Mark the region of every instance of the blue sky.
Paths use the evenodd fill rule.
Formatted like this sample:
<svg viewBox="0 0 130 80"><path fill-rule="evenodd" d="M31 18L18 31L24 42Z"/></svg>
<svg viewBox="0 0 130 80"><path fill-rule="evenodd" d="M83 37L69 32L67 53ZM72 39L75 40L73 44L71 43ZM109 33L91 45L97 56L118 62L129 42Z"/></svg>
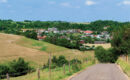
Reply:
<svg viewBox="0 0 130 80"><path fill-rule="evenodd" d="M56 20L76 22L88 22L98 20L108 20L125 21L130 21L130 0L0 0L0 19L12 19L18 21L29 20L33 20L50 21L54 21Z"/></svg>

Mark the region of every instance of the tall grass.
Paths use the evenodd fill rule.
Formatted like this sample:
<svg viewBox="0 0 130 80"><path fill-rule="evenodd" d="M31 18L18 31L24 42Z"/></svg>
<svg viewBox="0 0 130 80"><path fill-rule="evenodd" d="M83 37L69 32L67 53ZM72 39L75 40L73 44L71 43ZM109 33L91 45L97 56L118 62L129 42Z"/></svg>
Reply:
<svg viewBox="0 0 130 80"><path fill-rule="evenodd" d="M124 60L120 58L117 62L117 64L119 64L125 73L130 77L130 64L125 61Z"/></svg>
<svg viewBox="0 0 130 80"><path fill-rule="evenodd" d="M71 67L71 72L69 72L69 67L67 64L65 67L66 74L64 74L63 70L64 72L63 67L58 67L54 69L51 70L51 79L49 76L49 69L40 70L41 76L40 80L63 80L67 78L77 72L79 71L73 71L72 66ZM38 80L37 76L37 72L33 72L35 73L28 74L24 76L13 78L9 79L12 80ZM88 63L85 62L81 64L81 68L80 71L83 70L92 65L95 64L94 60L90 61L86 62ZM4 80L6 80L5 78Z"/></svg>

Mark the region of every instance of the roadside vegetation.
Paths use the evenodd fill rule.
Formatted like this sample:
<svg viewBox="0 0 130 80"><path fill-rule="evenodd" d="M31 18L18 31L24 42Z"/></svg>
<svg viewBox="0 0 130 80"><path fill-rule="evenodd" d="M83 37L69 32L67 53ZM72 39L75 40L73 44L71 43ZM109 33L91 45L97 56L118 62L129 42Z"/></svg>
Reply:
<svg viewBox="0 0 130 80"><path fill-rule="evenodd" d="M130 53L130 35L129 37L130 33L130 25L126 25L128 26L123 26L123 27L118 29L113 32L113 37L111 41L112 47L112 48L106 50L102 47L97 47L95 50L95 55L100 62L108 62L115 63L117 60L119 56L124 55L126 56L126 60L128 63L128 56Z"/></svg>
<svg viewBox="0 0 130 80"><path fill-rule="evenodd" d="M51 80L63 80L69 77L75 73L82 70L86 69L88 67L93 65L95 63L91 61L86 62L88 63L83 63L79 66L81 66L80 70L75 71L72 69L72 65L70 69L71 69L71 72L69 72L69 67L67 64L65 67L65 71L66 71L64 75L64 73L63 69L64 71L63 67L58 67L54 69L51 70ZM33 72L33 73L28 74L24 76L17 77L13 78L9 78L12 80L22 80L20 79L25 80L38 80L37 72ZM40 77L40 80L50 80L49 73L49 69L43 69L45 70L40 70L40 75L41 73ZM4 80L6 80L5 78Z"/></svg>
<svg viewBox="0 0 130 80"><path fill-rule="evenodd" d="M39 80L37 79L42 80L61 80L66 78L72 75L77 72L87 68L88 67L92 65L96 62L94 58L90 57L92 56L86 57L86 59L82 61L81 61L77 59L68 60L63 56L62 55L58 57L54 56L51 59L51 64L50 64L48 59L48 63L44 65L39 67L38 71L35 72L35 69L30 67L28 62L25 62L24 59L20 58L16 61L16 60L11 61L13 62L9 62L9 65L4 64L0 65L0 71L1 79L6 78L6 74L8 73L8 76L9 74L11 80L20 80L18 79L27 80ZM51 72L50 74L50 70L51 68ZM25 76L22 76L23 75Z"/></svg>
<svg viewBox="0 0 130 80"><path fill-rule="evenodd" d="M118 57L118 55L114 54L115 52L113 48L111 48L107 49L107 50L100 46L96 48L95 51L95 56L100 62L105 63L110 63L108 62L113 63L115 63L117 61Z"/></svg>
<svg viewBox="0 0 130 80"><path fill-rule="evenodd" d="M7 63L9 64L0 64L0 79L6 78L6 75L7 73L11 75L8 76L12 77L16 77L20 76L25 75L30 72L35 70L30 66L28 62L25 62L23 58L19 58L18 60L14 60Z"/></svg>
<svg viewBox="0 0 130 80"><path fill-rule="evenodd" d="M119 59L118 59L116 63L120 65L122 69L128 76L129 78L130 76L130 63L127 62L121 58Z"/></svg>

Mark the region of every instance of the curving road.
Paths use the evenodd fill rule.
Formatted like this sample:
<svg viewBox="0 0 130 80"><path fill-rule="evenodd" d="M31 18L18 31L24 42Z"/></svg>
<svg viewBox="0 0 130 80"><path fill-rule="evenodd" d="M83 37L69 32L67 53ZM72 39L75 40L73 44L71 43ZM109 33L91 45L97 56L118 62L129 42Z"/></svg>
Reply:
<svg viewBox="0 0 130 80"><path fill-rule="evenodd" d="M128 78L119 68L116 64L97 64L93 66L88 68L88 69L82 72L76 76L71 78L70 80L128 80Z"/></svg>

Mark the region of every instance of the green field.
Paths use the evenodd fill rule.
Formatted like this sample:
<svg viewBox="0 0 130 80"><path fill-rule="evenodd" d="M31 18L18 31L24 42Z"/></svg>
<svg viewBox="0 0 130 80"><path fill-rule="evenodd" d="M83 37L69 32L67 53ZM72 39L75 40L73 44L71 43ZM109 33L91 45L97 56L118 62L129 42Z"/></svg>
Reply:
<svg viewBox="0 0 130 80"><path fill-rule="evenodd" d="M42 41L33 40L22 36L13 35L9 34L6 34L0 33L0 51L0 63L5 63L12 60L17 59L20 57L24 58L25 60L30 62L30 65L37 69L37 68L41 67L48 62L49 55L51 52L52 56L54 55L58 57L58 56L63 55L69 60L76 58L85 63L81 64L81 70L86 68L88 66L92 65L94 60L94 51L90 51L82 52L78 50L70 49L58 46ZM56 69L52 70L52 79L50 80L60 80L70 76L70 75L74 74L74 72L70 73L68 71L68 65L66 65L66 75L63 74L63 69L62 67L60 68L57 67ZM34 73L27 74L27 75L14 78L9 79L12 80L37 80L37 72L32 72ZM48 69L44 69L46 70L41 70L41 80L48 80L49 73ZM87 63L83 61L88 60L88 62Z"/></svg>

